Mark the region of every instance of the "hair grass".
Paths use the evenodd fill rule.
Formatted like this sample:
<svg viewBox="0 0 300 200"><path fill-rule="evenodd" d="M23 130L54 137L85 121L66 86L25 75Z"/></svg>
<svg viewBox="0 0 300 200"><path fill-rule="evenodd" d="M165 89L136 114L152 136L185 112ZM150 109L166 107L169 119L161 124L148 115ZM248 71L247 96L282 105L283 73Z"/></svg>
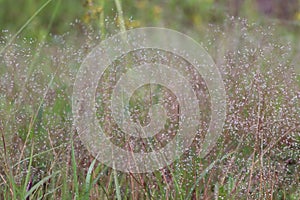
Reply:
<svg viewBox="0 0 300 200"><path fill-rule="evenodd" d="M210 48L220 50L215 57L220 59L220 67L227 82L227 90L229 94L229 107L246 103L240 107L229 110L229 116L223 135L215 149L205 158L200 158L193 148L169 166L151 173L135 174L119 172L100 163L88 154L76 135L72 134L70 111L68 107L70 100L61 93L71 94L68 87L72 85L63 86L61 80L64 74L64 67L71 71L71 65L79 65L81 60L86 54L77 54L91 49L93 46L82 47L73 45L74 51L70 50L76 57L81 57L76 61L71 61L71 56L66 59L60 50L47 62L41 67L50 69L57 58L59 62L54 71L46 69L47 73L42 75L40 99L24 99L28 94L26 88L32 78L36 73L36 65L40 64L40 58L49 56L48 52L43 53L43 49L37 48L30 63L22 90L16 92L14 101L15 110L5 113L11 119L19 117L17 112L26 104L34 105L35 111L30 112L28 123L24 132L17 122L6 121L1 128L2 145L1 149L3 162L0 166L0 199L7 199L183 199L300 199L299 157L299 115L299 101L292 101L292 95L299 99L299 85L295 86L293 82L288 80L275 87L271 88L274 93L282 91L279 95L271 95L262 87L268 77L262 75L273 67L267 61L261 60L259 55L248 56L245 60L239 60L242 55L236 56L241 49L237 47L244 45L251 50L252 45L243 40L242 36L228 31L224 35L239 38L237 46L230 45L237 40L222 40L222 33L219 37L223 48ZM9 47L16 42L16 38L52 0L47 0L10 39L1 51L1 59L5 54L9 54ZM9 123L15 125L25 136L20 144L20 149L14 149L6 134L13 134ZM265 59L281 62L282 51L278 51L268 54L269 47L260 49L266 55ZM120 1L114 0L120 20L120 32L126 32L125 21ZM248 102L243 98L248 95L241 93L234 93L244 87L243 81L252 86L248 91L254 98L254 102ZM257 33L252 35L263 47L269 40ZM282 72L271 71L270 76L284 80L286 75ZM252 67L252 71L244 76L242 65L248 65ZM253 118L251 126L244 121L250 114ZM278 123L280 131L268 129L273 127L272 123ZM236 32L243 29L242 22L237 22ZM281 116L271 115L282 110ZM59 141L52 141L53 133L57 133L55 140ZM101 27L104 28L103 15L101 19ZM42 41L42 48L47 47L46 42ZM36 172L37 168L42 168L43 173ZM286 71L287 75L292 79L293 75ZM14 150L19 150L18 154L13 154ZM231 118L240 120L230 122ZM5 105L12 103L8 99ZM55 116L47 119L46 115ZM47 147L42 148L44 141ZM72 83L74 71L70 79ZM271 54L276 54L274 59ZM132 62L133 58L128 59ZM286 162L287 157L290 161Z"/></svg>

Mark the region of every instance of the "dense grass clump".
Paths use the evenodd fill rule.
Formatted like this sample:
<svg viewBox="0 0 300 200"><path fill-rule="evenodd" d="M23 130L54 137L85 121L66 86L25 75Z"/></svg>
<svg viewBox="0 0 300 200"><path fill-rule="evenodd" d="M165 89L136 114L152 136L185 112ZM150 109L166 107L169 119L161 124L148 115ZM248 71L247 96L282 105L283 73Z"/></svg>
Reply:
<svg viewBox="0 0 300 200"><path fill-rule="evenodd" d="M293 64L296 56L290 45L280 40L272 28L265 29L256 25L250 25L244 20L228 20L223 26L211 27L206 33L206 37L197 38L212 56L221 72L227 92L227 115L222 135L214 149L204 158L200 157L201 144L209 119L210 110L205 103L209 103L209 96L203 79L190 79L202 87L195 89L198 98L202 99L203 117L199 131L192 146L177 160L169 166L151 173L135 174L118 172L100 163L92 157L80 141L76 132L72 126L72 89L77 70L85 57L101 40L102 36L76 22L73 27L80 26L79 34L67 34L59 36L51 36L51 40L42 42L31 39L18 38L4 49L0 57L0 129L1 133L0 194L1 199L149 199L300 199L300 113L299 106L300 92ZM97 92L99 100L97 110L100 123L113 138L118 129L107 117L109 113L110 94L116 80L122 73L125 61L136 62L168 62L188 74L193 74L192 66L181 58L171 59L173 55L167 52L158 52L150 49L149 52L132 52L127 59L123 57L114 63L100 81ZM147 121L147 112L150 101L146 95L151 88L147 88L143 91L137 91L130 104L138 107L133 114L136 120ZM169 91L155 87L157 102L172 98L166 103L177 103ZM154 139L166 142L171 136L167 134L171 126L176 129L176 117L170 119L165 133ZM128 138L115 136L112 141L127 149ZM8 33L1 38L1 46L6 46L11 37ZM129 140L137 145L144 142ZM155 141L156 146L164 144Z"/></svg>

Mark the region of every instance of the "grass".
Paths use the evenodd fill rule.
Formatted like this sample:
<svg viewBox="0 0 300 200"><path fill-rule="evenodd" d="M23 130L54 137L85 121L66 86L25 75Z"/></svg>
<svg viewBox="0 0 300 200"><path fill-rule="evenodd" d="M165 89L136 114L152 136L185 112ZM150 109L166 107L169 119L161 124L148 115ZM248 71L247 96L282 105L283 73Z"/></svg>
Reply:
<svg viewBox="0 0 300 200"><path fill-rule="evenodd" d="M72 126L71 101L73 84L77 70L87 54L111 29L105 29L103 15L99 17L101 34L84 27L81 23L73 24L81 29L76 33L60 36L53 36L52 41L42 40L22 39L19 35L50 1L47 1L12 37L7 36L1 47L0 62L0 129L1 133L0 158L0 199L221 199L300 199L300 138L299 83L292 68L299 53L290 51L296 47L287 45L285 40L276 30L248 24L245 20L228 20L222 25L208 28L202 38L197 38L212 56L221 71L226 87L228 108L226 121L222 135L214 149L204 158L200 158L201 139L207 128L209 111L207 104L201 105L204 113L201 129L190 149L176 161L170 165L151 173L136 174L119 172L100 163L91 155L80 141L76 132ZM146 53L142 51L131 53L129 58L125 56L114 63L110 70L106 71L97 89L97 95L102 102L97 114L101 124L114 136L111 140L134 152L128 142L142 142L118 136L119 130L107 116L109 99L114 83L110 81L122 74L114 69L126 68L126 61L141 63L139 54L154 56L156 51ZM134 117L141 121L146 121L149 102L155 101L146 94L141 92L142 98L131 99L132 106L140 106ZM115 23L105 26L116 26L115 30L123 32L126 28L126 21L120 0L115 2L121 23L118 29ZM161 145L170 138L161 134L159 138L153 138L147 147L137 145L141 150ZM172 60L170 54L161 51L159 56L151 61L160 62L162 57L167 57L179 68L187 63L179 58ZM199 98L204 100L210 97L202 79L197 81L203 87L199 93ZM157 101L163 97L161 88L155 88ZM170 128L172 123L177 124L175 119L165 128ZM101 0L101 6L106 6Z"/></svg>

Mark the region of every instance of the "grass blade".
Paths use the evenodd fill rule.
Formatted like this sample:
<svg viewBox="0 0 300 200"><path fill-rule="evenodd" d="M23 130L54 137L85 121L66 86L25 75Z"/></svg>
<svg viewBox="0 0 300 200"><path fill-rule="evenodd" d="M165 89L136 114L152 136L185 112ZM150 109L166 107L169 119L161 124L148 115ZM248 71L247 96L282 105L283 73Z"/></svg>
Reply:
<svg viewBox="0 0 300 200"><path fill-rule="evenodd" d="M51 178L61 172L59 171L56 172L46 177L41 180L36 184L32 187L31 188L25 195L25 199L31 195L34 191L40 187Z"/></svg>
<svg viewBox="0 0 300 200"><path fill-rule="evenodd" d="M123 199L121 197L120 186L118 181L117 172L115 168L115 166L113 168L113 172L114 180L116 191L117 199L119 200ZM115 165L114 163L112 164Z"/></svg>
<svg viewBox="0 0 300 200"><path fill-rule="evenodd" d="M75 155L75 153L73 141L72 140L71 149L72 163L73 173L73 177L75 192L75 198L73 199L78 199L79 197L79 188L77 174L77 165Z"/></svg>
<svg viewBox="0 0 300 200"><path fill-rule="evenodd" d="M89 167L86 177L85 193L85 197L88 198L89 193L91 189L92 184L91 183L91 178L92 174L96 161L96 160L95 158Z"/></svg>

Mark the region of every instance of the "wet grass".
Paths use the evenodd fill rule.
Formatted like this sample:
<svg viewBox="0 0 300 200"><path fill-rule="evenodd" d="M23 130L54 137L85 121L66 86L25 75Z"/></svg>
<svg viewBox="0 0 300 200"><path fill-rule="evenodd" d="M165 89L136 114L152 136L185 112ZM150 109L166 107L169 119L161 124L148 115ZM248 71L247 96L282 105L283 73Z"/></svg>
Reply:
<svg viewBox="0 0 300 200"><path fill-rule="evenodd" d="M190 149L171 165L151 173L135 174L119 172L100 163L92 157L80 140L72 125L71 101L72 97L72 88L77 70L85 57L93 47L99 43L103 37L87 27L77 33L68 34L61 36L53 36L52 41L40 41L7 35L2 38L0 60L0 126L1 136L0 193L0 199L214 199L300 199L300 138L299 83L293 69L299 65L299 53L293 44L287 44L285 39L281 38L278 30L248 24L245 20L227 20L224 25L210 28L199 40L212 56L221 71L226 86L227 98L227 116L222 135L214 149L204 158L200 158L201 140L207 128L207 121L203 120L201 129ZM107 73L98 89L98 96L111 92L110 78L121 75L112 71ZM142 107L136 115L143 116L138 120L145 120L147 109ZM103 119L103 126L106 122L104 106L98 117ZM204 88L201 98L208 98ZM119 4L118 12L122 19L122 9ZM79 23L75 23L72 27L83 26ZM145 96L144 102L149 104L149 99ZM124 21L122 27L117 31L124 31ZM127 143L127 139L121 138L123 143ZM116 62L112 69L121 64ZM135 61L133 53L130 61ZM178 65L184 63L178 59ZM205 110L205 114L209 114L209 110ZM115 141L121 140L116 136Z"/></svg>

